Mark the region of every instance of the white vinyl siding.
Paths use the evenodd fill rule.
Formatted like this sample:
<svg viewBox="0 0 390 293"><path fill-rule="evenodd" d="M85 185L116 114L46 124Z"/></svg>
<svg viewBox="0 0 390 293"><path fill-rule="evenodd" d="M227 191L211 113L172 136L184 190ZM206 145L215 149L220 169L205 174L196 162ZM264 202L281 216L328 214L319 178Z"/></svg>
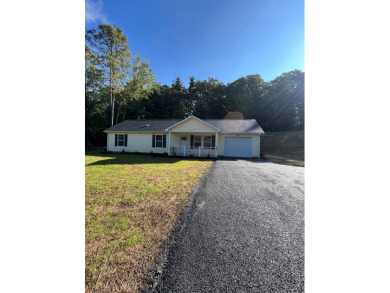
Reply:
<svg viewBox="0 0 390 293"><path fill-rule="evenodd" d="M205 123L198 120L194 118L192 118L174 127L169 130L171 132L184 132L188 133L205 132L213 132L217 131L214 127L210 126Z"/></svg>
<svg viewBox="0 0 390 293"><path fill-rule="evenodd" d="M168 133L160 133L166 135L166 148L152 148L152 134L160 134L158 133L128 133L128 138L127 147L119 146L115 146L115 133L107 133L107 141L108 151L121 152L123 150L127 152L133 152L148 153L152 152L157 153L168 153ZM218 133L218 139L216 140L216 144L219 156L224 156L224 151L225 137L252 137L252 157L259 157L260 153L260 136L257 134L244 134L240 135L224 134ZM184 133L171 133L171 146L180 146L180 136L184 136ZM209 132L206 136L215 135L215 132ZM190 137L191 133L188 133L188 144L190 144ZM116 133L119 134L125 134L123 133Z"/></svg>
<svg viewBox="0 0 390 293"><path fill-rule="evenodd" d="M128 138L127 147L121 146L115 146L115 133L107 133L107 140L108 146L107 150L111 152L122 152L123 150L126 152L152 153L161 153L168 152L168 142L166 144L166 148L162 147L154 148L152 146L152 135L157 133L128 133ZM167 141L168 139L168 135L162 134L167 136ZM122 132L118 134L123 134Z"/></svg>

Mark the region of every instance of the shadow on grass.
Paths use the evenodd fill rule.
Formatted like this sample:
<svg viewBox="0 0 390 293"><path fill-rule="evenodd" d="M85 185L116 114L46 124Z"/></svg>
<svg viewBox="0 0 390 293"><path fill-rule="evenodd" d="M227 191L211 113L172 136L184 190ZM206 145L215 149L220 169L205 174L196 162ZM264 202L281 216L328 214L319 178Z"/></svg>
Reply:
<svg viewBox="0 0 390 293"><path fill-rule="evenodd" d="M107 153L101 150L91 151L85 152L85 156L102 157L103 158L85 166L105 165L136 164L173 164L182 161L186 161L209 160L213 160L208 158L202 158L178 157L156 156L149 154L122 153Z"/></svg>
<svg viewBox="0 0 390 293"><path fill-rule="evenodd" d="M210 161L208 160L219 161L246 161L254 163L269 163L270 161L265 159L255 158L244 158L222 157L217 158L219 159L210 158L184 157L173 157L153 155L149 154L123 153L107 153L102 150L86 151L84 156L103 157L103 158L99 160L89 164L86 166L103 165L130 164L173 164L182 161L196 161L203 160Z"/></svg>

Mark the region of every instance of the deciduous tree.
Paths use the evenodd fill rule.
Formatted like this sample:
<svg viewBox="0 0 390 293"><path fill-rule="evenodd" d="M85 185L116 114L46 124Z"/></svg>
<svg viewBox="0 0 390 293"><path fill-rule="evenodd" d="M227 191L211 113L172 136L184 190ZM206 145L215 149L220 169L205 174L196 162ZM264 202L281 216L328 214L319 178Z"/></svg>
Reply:
<svg viewBox="0 0 390 293"><path fill-rule="evenodd" d="M114 25L102 24L97 29L87 30L86 39L92 53L96 58L98 62L98 67L101 71L103 76L105 85L107 86L110 94L110 99L111 113L110 126L113 126L114 122L115 104L115 94L122 90L128 78L130 65L130 60L131 54L129 49L127 36L124 35L122 30L118 26Z"/></svg>

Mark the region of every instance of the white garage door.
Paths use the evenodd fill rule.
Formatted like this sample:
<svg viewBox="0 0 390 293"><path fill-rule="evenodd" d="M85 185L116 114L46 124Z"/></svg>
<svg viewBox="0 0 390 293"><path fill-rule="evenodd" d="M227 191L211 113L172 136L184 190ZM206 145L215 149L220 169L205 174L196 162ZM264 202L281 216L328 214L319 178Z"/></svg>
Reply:
<svg viewBox="0 0 390 293"><path fill-rule="evenodd" d="M225 144L224 155L227 157L245 157L249 158L252 157L252 138L250 137L225 137Z"/></svg>

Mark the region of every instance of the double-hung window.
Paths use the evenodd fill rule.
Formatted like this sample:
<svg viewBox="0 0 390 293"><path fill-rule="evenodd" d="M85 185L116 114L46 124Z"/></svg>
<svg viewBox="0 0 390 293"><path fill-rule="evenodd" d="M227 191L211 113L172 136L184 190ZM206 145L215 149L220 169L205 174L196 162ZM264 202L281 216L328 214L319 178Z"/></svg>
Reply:
<svg viewBox="0 0 390 293"><path fill-rule="evenodd" d="M201 145L201 136L195 135L194 138L194 147L200 147Z"/></svg>
<svg viewBox="0 0 390 293"><path fill-rule="evenodd" d="M125 134L115 134L115 146L123 146L127 147L127 136L129 135Z"/></svg>
<svg viewBox="0 0 390 293"><path fill-rule="evenodd" d="M163 136L161 135L156 135L156 142L155 147L163 147Z"/></svg>
<svg viewBox="0 0 390 293"><path fill-rule="evenodd" d="M205 136L204 139L204 148L211 148L212 146L212 140L211 136Z"/></svg>
<svg viewBox="0 0 390 293"><path fill-rule="evenodd" d="M205 136L204 139L204 148L215 148L215 136Z"/></svg>
<svg viewBox="0 0 390 293"><path fill-rule="evenodd" d="M153 135L152 138L152 147L155 148L166 148L166 135Z"/></svg>
<svg viewBox="0 0 390 293"><path fill-rule="evenodd" d="M118 137L118 146L124 146L125 142L125 135L121 134L119 134Z"/></svg>

